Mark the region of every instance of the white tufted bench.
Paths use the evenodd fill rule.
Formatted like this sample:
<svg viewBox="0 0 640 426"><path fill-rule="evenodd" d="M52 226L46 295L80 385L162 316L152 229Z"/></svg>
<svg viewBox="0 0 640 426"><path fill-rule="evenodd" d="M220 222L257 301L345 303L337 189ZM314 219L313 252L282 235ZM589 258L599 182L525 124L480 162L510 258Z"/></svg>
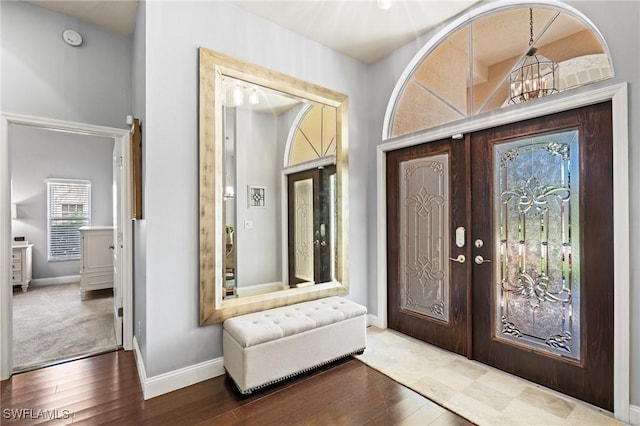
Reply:
<svg viewBox="0 0 640 426"><path fill-rule="evenodd" d="M225 369L243 394L249 394L255 390L349 355L362 352L366 345L366 308L356 303L340 297L329 297L321 299L239 316L226 320L223 325L223 352Z"/></svg>

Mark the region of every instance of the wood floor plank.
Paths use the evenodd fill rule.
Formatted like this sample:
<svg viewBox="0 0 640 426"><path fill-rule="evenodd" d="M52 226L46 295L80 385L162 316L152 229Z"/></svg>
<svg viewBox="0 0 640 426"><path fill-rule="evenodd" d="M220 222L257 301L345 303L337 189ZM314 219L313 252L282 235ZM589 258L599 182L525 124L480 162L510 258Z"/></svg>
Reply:
<svg viewBox="0 0 640 426"><path fill-rule="evenodd" d="M1 383L0 413L2 425L54 425L71 424L86 425L107 424L130 425L293 425L326 425L399 424L432 402L353 358L345 359L257 391L251 396L240 395L230 377L221 376L145 401L139 381L135 360L131 352L119 351L16 375ZM11 410L23 417L31 411L43 410L45 415L39 418L20 419L11 418ZM454 414L447 412L447 416L437 419L455 424L469 424ZM47 418L52 414L67 414L55 419Z"/></svg>

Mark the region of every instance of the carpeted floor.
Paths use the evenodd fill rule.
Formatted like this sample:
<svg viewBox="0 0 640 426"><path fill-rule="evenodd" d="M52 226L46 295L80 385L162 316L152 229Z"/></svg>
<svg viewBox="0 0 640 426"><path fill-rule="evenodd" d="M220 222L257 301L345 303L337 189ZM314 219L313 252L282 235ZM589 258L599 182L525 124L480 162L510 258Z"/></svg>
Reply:
<svg viewBox="0 0 640 426"><path fill-rule="evenodd" d="M13 291L13 361L14 371L23 371L44 365L117 349L113 320L113 295L111 289L90 292L86 301L80 301L79 283L37 287L30 287L27 293L23 293L18 286Z"/></svg>
<svg viewBox="0 0 640 426"><path fill-rule="evenodd" d="M369 327L367 331L367 347L363 355L355 356L359 360L453 412L478 425L582 425L596 425L600 426L621 425L611 414L583 402L477 362L433 346L394 331Z"/></svg>

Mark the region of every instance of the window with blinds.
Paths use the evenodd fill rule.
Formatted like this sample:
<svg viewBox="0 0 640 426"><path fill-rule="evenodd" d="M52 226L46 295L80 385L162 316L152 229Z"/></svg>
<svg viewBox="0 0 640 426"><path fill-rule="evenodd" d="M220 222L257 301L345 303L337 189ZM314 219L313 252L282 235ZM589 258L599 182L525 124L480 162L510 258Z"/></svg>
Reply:
<svg viewBox="0 0 640 426"><path fill-rule="evenodd" d="M91 225L91 181L82 180L47 179L47 188L48 250L48 261L54 261L73 260L80 259L80 252L81 248L79 227Z"/></svg>

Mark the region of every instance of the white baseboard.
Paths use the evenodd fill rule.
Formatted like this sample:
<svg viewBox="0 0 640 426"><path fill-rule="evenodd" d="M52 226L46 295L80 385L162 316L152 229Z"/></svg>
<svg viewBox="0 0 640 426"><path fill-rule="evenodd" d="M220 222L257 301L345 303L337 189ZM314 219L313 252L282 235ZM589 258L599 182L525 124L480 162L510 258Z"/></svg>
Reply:
<svg viewBox="0 0 640 426"><path fill-rule="evenodd" d="M381 320L379 316L371 314L367 314L366 323L367 327L373 326L379 328L384 329L385 327L381 324Z"/></svg>
<svg viewBox="0 0 640 426"><path fill-rule="evenodd" d="M282 290L286 288L283 283L279 282L268 283L255 285L246 287L238 287L236 290L238 296L251 296L256 295L278 291Z"/></svg>
<svg viewBox="0 0 640 426"><path fill-rule="evenodd" d="M630 405L630 424L634 426L640 426L640 406L638 406Z"/></svg>
<svg viewBox="0 0 640 426"><path fill-rule="evenodd" d="M80 275L70 275L68 276L54 277L50 278L46 278L32 279L29 286L45 286L65 284L80 282Z"/></svg>
<svg viewBox="0 0 640 426"><path fill-rule="evenodd" d="M145 400L189 386L199 382L213 378L224 374L223 359L222 357L190 366L184 368L148 378L138 343L134 335L133 342L134 352L143 394Z"/></svg>

